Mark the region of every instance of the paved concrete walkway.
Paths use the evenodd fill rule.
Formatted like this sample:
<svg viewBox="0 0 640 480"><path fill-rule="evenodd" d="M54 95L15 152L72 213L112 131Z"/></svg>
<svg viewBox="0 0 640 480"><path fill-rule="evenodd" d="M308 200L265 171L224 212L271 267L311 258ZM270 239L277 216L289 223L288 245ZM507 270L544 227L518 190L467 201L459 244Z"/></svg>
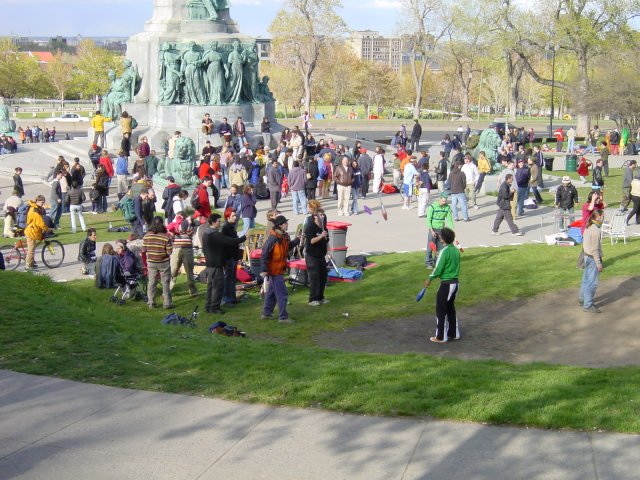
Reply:
<svg viewBox="0 0 640 480"><path fill-rule="evenodd" d="M596 432L562 432L415 419L381 418L337 414L323 411L269 407L179 395L128 390L43 377L0 371L0 478L37 480L102 479L293 479L380 479L515 480L519 479L604 480L639 478L636 465L640 446L640 437Z"/></svg>

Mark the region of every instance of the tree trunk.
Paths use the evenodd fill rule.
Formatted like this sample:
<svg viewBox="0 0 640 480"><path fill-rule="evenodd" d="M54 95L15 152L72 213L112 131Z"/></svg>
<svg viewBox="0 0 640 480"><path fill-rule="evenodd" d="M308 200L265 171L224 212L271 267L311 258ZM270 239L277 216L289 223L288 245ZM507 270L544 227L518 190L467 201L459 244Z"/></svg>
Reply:
<svg viewBox="0 0 640 480"><path fill-rule="evenodd" d="M311 111L310 110L311 104L311 72L306 72L304 79L304 107L307 112Z"/></svg>
<svg viewBox="0 0 640 480"><path fill-rule="evenodd" d="M586 51L582 51L578 56L579 70L580 77L578 83L578 95L576 99L577 123L576 132L577 136L587 136L590 129L590 118L586 110L585 102L589 89L588 64Z"/></svg>
<svg viewBox="0 0 640 480"><path fill-rule="evenodd" d="M421 66L421 70L418 72L416 65L415 52L414 52L411 64L411 68L413 81L416 95L415 100L413 107L413 114L414 118L419 118L422 101L423 92L422 94L424 81L427 65L425 59L423 58Z"/></svg>

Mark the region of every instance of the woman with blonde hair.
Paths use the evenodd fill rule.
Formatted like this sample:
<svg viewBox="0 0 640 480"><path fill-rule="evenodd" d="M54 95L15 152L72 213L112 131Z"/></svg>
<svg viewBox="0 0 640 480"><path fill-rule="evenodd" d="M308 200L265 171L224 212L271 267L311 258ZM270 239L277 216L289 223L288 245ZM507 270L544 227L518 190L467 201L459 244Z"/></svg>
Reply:
<svg viewBox="0 0 640 480"><path fill-rule="evenodd" d="M325 258L327 254L329 241L329 234L327 228L327 219L321 204L319 200L311 200L307 203L309 214L303 224L303 231L305 242L304 253L305 251L305 261L307 272L307 276L309 283L309 305L315 307L329 302L324 296L324 292L328 278L328 271Z"/></svg>

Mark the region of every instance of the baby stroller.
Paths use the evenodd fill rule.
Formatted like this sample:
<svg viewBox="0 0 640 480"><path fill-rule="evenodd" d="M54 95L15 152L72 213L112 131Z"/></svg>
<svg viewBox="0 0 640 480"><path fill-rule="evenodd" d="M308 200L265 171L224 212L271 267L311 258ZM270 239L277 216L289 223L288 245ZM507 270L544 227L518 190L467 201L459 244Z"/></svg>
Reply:
<svg viewBox="0 0 640 480"><path fill-rule="evenodd" d="M116 289L110 298L111 302L117 303L119 305L124 305L127 299L140 300L147 302L148 298L140 288L139 290L140 277L136 274L130 274L121 270L120 275L118 275L117 281L118 281Z"/></svg>

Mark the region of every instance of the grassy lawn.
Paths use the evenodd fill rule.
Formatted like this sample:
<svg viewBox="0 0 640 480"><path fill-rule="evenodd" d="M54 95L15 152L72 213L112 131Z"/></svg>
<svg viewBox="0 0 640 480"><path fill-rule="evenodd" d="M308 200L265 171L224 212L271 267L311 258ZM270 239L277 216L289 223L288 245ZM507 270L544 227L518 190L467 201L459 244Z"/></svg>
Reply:
<svg viewBox="0 0 640 480"><path fill-rule="evenodd" d="M597 429L624 432L640 432L640 368L593 369L540 364L516 365L495 361L461 361L414 354L392 355L353 353L315 348L313 339L322 332L335 331L383 318L392 320L419 315L432 315L435 289L429 291L421 304L414 301L425 275L422 253L384 255L374 258L379 266L367 272L365 280L354 284L335 284L328 289L331 303L319 309L307 308L307 290L301 289L291 295L290 313L297 323L285 326L259 319L261 301L256 293L225 316L224 320L248 332L248 338L227 338L207 333L207 326L220 318L203 314L196 329L160 325L165 310L149 311L143 303L131 302L119 307L109 302L110 290L96 290L90 281L54 283L43 277L3 271L0 319L0 368L122 387L220 397L248 402L318 408L375 415L425 416L501 424L527 425L552 428ZM573 267L578 250L534 245L493 249L469 249L464 253L462 279L466 288L458 303L463 306L518 297L579 284L580 273ZM636 274L640 263L636 255L629 254L639 240L633 239L628 247L604 245L607 265L603 278ZM194 305L181 278L173 293L177 311L186 317ZM557 270L538 268L541 255L549 265L565 265ZM526 271L527 282L519 281Z"/></svg>

